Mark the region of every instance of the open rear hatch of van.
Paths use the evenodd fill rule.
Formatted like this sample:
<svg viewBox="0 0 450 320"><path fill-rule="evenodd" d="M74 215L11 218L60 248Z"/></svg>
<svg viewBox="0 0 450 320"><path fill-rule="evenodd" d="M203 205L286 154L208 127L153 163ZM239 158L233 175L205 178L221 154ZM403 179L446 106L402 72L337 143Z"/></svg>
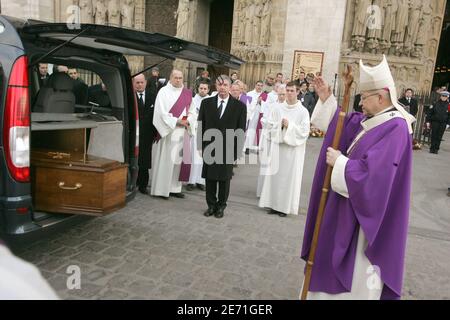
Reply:
<svg viewBox="0 0 450 320"><path fill-rule="evenodd" d="M58 23L44 23L39 21L29 20L20 31L23 36L37 37L43 39L54 39L64 41L69 41L74 44L90 48L101 49L121 53L125 55L134 55L143 56L151 54L171 59L182 59L206 64L216 66L227 67L233 69L238 69L243 61L236 57L221 50L196 43L183 40L178 38L157 33L151 33L118 27L89 24L81 24L76 28L72 24Z"/></svg>

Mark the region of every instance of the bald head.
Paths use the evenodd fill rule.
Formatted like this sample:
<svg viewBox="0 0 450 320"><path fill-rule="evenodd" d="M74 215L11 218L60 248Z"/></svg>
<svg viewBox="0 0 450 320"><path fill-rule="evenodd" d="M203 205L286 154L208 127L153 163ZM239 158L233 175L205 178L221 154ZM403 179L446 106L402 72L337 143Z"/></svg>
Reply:
<svg viewBox="0 0 450 320"><path fill-rule="evenodd" d="M177 88L181 88L183 85L183 73L179 70L176 69L172 70L170 77L170 82L173 86Z"/></svg>
<svg viewBox="0 0 450 320"><path fill-rule="evenodd" d="M133 82L134 90L139 93L142 92L144 92L147 84L147 82L144 74L139 74L133 78Z"/></svg>

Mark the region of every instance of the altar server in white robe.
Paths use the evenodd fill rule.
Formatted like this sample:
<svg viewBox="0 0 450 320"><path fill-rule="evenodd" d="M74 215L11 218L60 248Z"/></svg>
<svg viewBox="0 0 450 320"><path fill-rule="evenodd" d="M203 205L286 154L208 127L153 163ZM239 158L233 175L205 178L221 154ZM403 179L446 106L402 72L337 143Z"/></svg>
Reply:
<svg viewBox="0 0 450 320"><path fill-rule="evenodd" d="M257 136L257 132L258 124L260 120L261 107L264 102L267 98L267 94L264 93L263 90L264 83L262 81L258 81L255 86L255 89L247 93L247 96L250 96L252 98L251 103L247 107L247 126L246 139L244 149L256 151L258 149Z"/></svg>
<svg viewBox="0 0 450 320"><path fill-rule="evenodd" d="M289 82L286 87L286 102L273 110L270 122L270 152L269 163L264 174L265 176L259 206L263 208L267 208L271 209L268 213L285 217L289 214L298 215L300 200L301 186L305 154L306 144L310 130L310 120L308 111L297 98L296 91L296 87L294 82Z"/></svg>
<svg viewBox="0 0 450 320"><path fill-rule="evenodd" d="M279 108L286 100L286 85L282 84L276 83L277 93L277 98L274 102L265 104L263 110L263 116L261 120L262 126L261 141L259 147L259 151L260 173L258 177L257 190L257 197L260 198L264 181L266 171L268 167L270 154L270 137L269 133L271 128L272 128L270 119L275 108Z"/></svg>
<svg viewBox="0 0 450 320"><path fill-rule="evenodd" d="M194 129L195 134L191 138L191 149L192 161L189 182L187 186L187 190L192 191L196 187L203 191L205 190L205 180L202 176L203 159L197 149L197 128ZM193 99L194 109L197 118L200 109L201 103L204 99L209 97L208 93L210 89L209 84L200 82L198 89L198 93L196 95ZM195 123L195 126L198 126L198 123Z"/></svg>
<svg viewBox="0 0 450 320"><path fill-rule="evenodd" d="M156 99L153 123L158 132L160 138L155 145L152 173L151 191L151 195L162 197L166 199L170 196L181 198L185 198L182 192L182 183L180 175L186 170L189 176L190 167L185 165L191 162L190 157L190 142L189 135L193 135L195 129L196 117L192 100L192 94L190 90L184 88L182 71L177 70L173 70L171 74L169 83L159 91Z"/></svg>

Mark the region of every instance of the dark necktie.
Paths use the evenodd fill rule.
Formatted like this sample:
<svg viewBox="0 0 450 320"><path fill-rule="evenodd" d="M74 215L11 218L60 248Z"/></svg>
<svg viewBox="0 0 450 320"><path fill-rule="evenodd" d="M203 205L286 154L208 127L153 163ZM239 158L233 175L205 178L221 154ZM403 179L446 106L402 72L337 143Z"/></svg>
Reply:
<svg viewBox="0 0 450 320"><path fill-rule="evenodd" d="M220 104L218 109L218 113L219 119L221 118L222 114L223 107L224 101L222 100Z"/></svg>

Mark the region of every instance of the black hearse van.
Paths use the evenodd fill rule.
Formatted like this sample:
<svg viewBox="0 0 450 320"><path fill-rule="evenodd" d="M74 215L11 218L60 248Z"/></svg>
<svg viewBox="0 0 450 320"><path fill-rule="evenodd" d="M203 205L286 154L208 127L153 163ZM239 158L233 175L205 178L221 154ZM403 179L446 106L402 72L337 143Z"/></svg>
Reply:
<svg viewBox="0 0 450 320"><path fill-rule="evenodd" d="M216 49L161 34L143 32L115 27L89 24L73 25L61 23L50 23L32 20L23 20L0 15L0 215L0 239L16 238L23 239L38 232L52 229L80 216L76 215L42 212L34 209L31 185L33 172L30 168L30 153L35 129L44 126L49 122L73 121L72 117L78 113L92 115L99 121L112 118L121 123L121 142L118 156L128 168L126 180L126 196L127 202L134 197L136 187L139 126L136 101L132 86L132 77L125 55L145 56L149 54L171 59L178 58L223 67L238 68L243 63L238 58ZM110 108L94 108L95 104L67 106L64 90L59 91L59 97L43 94L37 71L38 63L46 63L87 70L95 74L108 89ZM43 121L34 123L34 118L39 120L44 115L36 113L39 103L49 106L48 115L53 116ZM53 80L54 90L63 88L64 84L58 80ZM53 107L59 100L64 106L60 114Z"/></svg>

